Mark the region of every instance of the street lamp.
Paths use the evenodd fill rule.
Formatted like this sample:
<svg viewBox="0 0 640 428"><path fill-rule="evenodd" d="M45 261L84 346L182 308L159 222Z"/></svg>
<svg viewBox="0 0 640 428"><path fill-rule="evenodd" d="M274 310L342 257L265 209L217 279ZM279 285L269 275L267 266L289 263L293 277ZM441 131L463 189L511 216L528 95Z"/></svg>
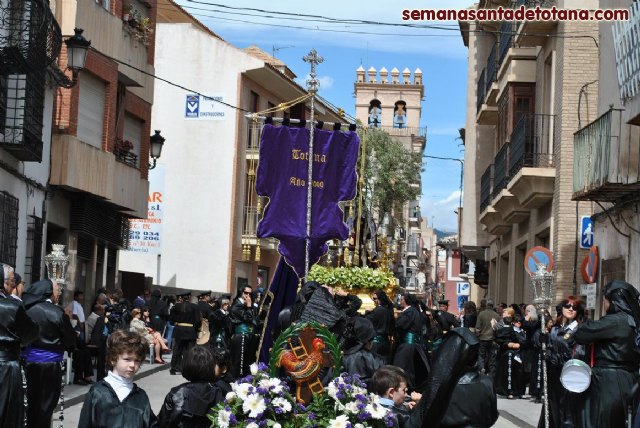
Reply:
<svg viewBox="0 0 640 428"><path fill-rule="evenodd" d="M150 137L150 155L154 163L149 167L150 170L155 168L157 160L161 155L162 150L164 142L165 142L165 138L160 135L161 130L155 130L155 134Z"/></svg>
<svg viewBox="0 0 640 428"><path fill-rule="evenodd" d="M61 244L52 244L52 252L46 255L44 258L48 278L55 281L63 288L66 283L66 274L69 261L69 256L64 253L65 245Z"/></svg>
<svg viewBox="0 0 640 428"><path fill-rule="evenodd" d="M67 67L72 73L72 80L62 73L53 73L54 78L58 86L70 89L76 85L79 72L85 68L86 56L92 41L87 40L82 34L84 30L79 28L74 29L75 34L64 42L67 47Z"/></svg>

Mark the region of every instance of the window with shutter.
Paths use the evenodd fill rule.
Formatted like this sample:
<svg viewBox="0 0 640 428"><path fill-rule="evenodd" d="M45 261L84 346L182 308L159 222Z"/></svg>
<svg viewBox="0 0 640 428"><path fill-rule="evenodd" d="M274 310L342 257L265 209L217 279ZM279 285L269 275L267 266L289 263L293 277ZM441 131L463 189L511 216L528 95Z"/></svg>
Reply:
<svg viewBox="0 0 640 428"><path fill-rule="evenodd" d="M104 82L86 72L80 76L79 83L80 90L78 108L78 120L77 137L82 141L95 147L102 149L106 86Z"/></svg>
<svg viewBox="0 0 640 428"><path fill-rule="evenodd" d="M139 168L139 162L141 150L141 139L143 126L143 122L137 118L129 114L125 114L125 121L123 133L123 140L128 140L133 144L133 148L130 151L131 154L135 155L135 165L131 165Z"/></svg>
<svg viewBox="0 0 640 428"><path fill-rule="evenodd" d="M16 263L16 257L18 230L19 199L4 191L0 193L0 263L4 263L9 265L15 267Z"/></svg>

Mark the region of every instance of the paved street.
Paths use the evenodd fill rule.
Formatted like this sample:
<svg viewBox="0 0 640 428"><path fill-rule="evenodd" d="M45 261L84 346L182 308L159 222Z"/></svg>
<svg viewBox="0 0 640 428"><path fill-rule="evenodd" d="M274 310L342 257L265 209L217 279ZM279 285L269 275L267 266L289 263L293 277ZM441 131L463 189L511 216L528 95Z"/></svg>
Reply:
<svg viewBox="0 0 640 428"><path fill-rule="evenodd" d="M173 387L185 381L180 375L172 376L168 372L168 364L163 366L145 365L140 375L147 375L135 382L146 391L149 397L153 411L157 414L168 391ZM516 400L498 399L498 407L501 415L494 427L499 428L531 428L537 426L541 406L528 400ZM82 401L65 409L65 415L64 428L77 428L80 413L82 406ZM88 391L89 387L80 387L72 385L65 388L65 392L68 393L70 399L77 402L79 398ZM51 428L59 428L59 422L55 419ZM56 412L55 417L60 413Z"/></svg>

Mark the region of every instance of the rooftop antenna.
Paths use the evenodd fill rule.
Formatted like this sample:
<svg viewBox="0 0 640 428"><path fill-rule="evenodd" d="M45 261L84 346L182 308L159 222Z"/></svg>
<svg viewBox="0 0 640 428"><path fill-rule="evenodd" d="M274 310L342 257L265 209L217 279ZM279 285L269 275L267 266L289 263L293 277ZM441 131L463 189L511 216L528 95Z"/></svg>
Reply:
<svg viewBox="0 0 640 428"><path fill-rule="evenodd" d="M284 49L291 48L292 48L296 47L291 45L287 46L281 46L273 45L272 48L272 57L276 58L276 52L277 52Z"/></svg>

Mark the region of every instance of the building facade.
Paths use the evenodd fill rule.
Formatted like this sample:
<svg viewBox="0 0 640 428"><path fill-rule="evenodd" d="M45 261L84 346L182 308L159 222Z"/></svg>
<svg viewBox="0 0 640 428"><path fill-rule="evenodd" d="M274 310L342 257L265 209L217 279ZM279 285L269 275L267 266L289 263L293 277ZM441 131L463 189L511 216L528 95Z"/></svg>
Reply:
<svg viewBox="0 0 640 428"><path fill-rule="evenodd" d="M629 43L630 37L640 29L640 9L637 3L628 1L615 1L607 4L606 8L628 8L630 12L630 21L599 23L600 54L598 63L599 73L597 111L574 135L573 199L583 204L593 204L593 244L599 249L600 267L597 277L597 291L601 296L602 286L614 278L623 280L640 287L640 199L640 95L637 84L640 80L640 71L633 65L640 48L636 43Z"/></svg>
<svg viewBox="0 0 640 428"><path fill-rule="evenodd" d="M158 254L120 251L119 271L143 273L155 285L192 289L211 290L218 293L234 293L245 285L266 287L273 275L278 262L277 241L270 239L258 239L256 235L257 226L267 201L258 197L255 191L255 179L262 122L248 120L245 113L263 111L306 94L306 89L294 81L295 76L285 64L255 47L240 49L226 42L175 3L163 0L158 20L156 52L156 69L158 74L193 91L188 91L163 83L154 100L153 120L154 128L162 129L167 141L159 164L164 170L162 229ZM335 110L319 99L316 103L316 119L331 122L344 121ZM292 119L309 118L309 106L303 103L273 115Z"/></svg>
<svg viewBox="0 0 640 428"><path fill-rule="evenodd" d="M577 260L582 260L587 251L578 248L578 217L594 213L592 204L572 202L573 162L573 134L596 116L594 105L598 89L597 46L598 28L594 22L565 22L527 21L523 22L490 22L460 23L463 40L469 51L465 153L464 208L461 224L461 246L463 253L483 272L488 264L488 295L499 302L518 303L532 301L532 292L524 266L525 254L534 246L547 247L554 253L555 293L557 299L578 292L578 281L575 276ZM473 7L488 8L507 7L508 3L501 0L487 0ZM570 2L552 1L559 8L573 7ZM584 8L598 8L597 2L580 4ZM580 32L581 37L565 37L560 35ZM526 7L536 7L536 2L524 2Z"/></svg>
<svg viewBox="0 0 640 428"><path fill-rule="evenodd" d="M145 218L147 214L149 139L151 132L151 109L154 93L154 31L157 9L156 1L121 0L92 2L63 1L57 2L55 14L64 34L71 34L76 26L85 29L85 35L93 44L87 56L85 69L72 89L61 89L56 96L53 112L50 184L46 222L46 236L47 250L53 243L67 245L70 261L67 272L69 294L74 288L84 290L86 301L90 304L97 289L104 287L111 289L122 286L116 270L118 251L128 245L130 218ZM66 52L62 51L61 61L66 61Z"/></svg>

